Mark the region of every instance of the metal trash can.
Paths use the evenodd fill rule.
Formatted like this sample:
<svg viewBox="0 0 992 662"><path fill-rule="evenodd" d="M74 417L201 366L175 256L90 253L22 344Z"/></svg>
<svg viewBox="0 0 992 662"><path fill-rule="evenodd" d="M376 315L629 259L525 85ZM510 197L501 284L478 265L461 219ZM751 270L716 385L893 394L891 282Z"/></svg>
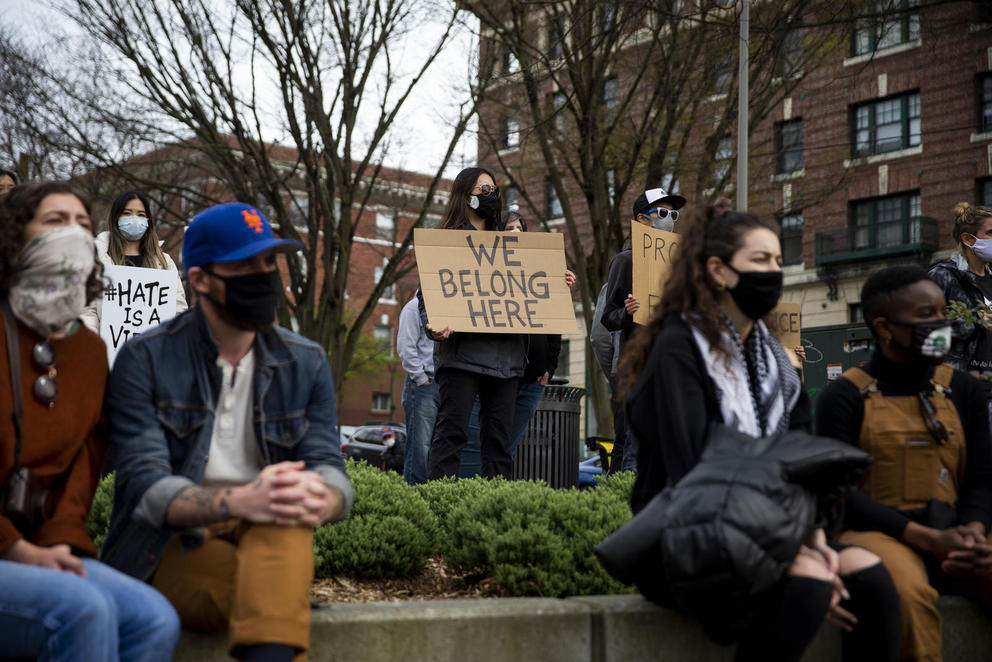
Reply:
<svg viewBox="0 0 992 662"><path fill-rule="evenodd" d="M516 451L512 472L512 479L534 479L546 481L551 487L564 488L575 486L578 482L580 405L585 389L577 387L549 385L545 389L541 400Z"/></svg>

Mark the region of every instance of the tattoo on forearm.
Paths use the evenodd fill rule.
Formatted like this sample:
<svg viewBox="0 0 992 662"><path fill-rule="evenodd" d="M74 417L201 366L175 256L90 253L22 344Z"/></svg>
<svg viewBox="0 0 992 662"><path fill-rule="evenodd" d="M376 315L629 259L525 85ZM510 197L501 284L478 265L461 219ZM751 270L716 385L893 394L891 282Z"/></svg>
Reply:
<svg viewBox="0 0 992 662"><path fill-rule="evenodd" d="M216 497L220 493L220 488L210 488L199 486L190 486L179 493L168 506L166 519L169 524L178 527L189 527L200 526L222 520L218 507L214 505Z"/></svg>

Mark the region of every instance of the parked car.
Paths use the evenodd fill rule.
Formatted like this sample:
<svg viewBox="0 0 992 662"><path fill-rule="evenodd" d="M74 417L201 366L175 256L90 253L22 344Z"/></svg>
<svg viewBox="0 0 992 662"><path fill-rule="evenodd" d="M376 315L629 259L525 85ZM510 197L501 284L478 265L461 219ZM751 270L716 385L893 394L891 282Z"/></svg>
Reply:
<svg viewBox="0 0 992 662"><path fill-rule="evenodd" d="M349 440L354 433L360 426L346 425L340 425L340 430L339 434L342 445L343 446L347 440Z"/></svg>
<svg viewBox="0 0 992 662"><path fill-rule="evenodd" d="M360 426L346 439L344 434L341 435L341 449L343 457L351 457L357 461L364 460L371 465L384 469L389 469L402 474L405 454L406 432L404 424L373 424Z"/></svg>
<svg viewBox="0 0 992 662"><path fill-rule="evenodd" d="M592 487L596 487L597 483L596 477L602 475L602 461L600 456L594 456L579 463L578 483L577 485L579 489L586 489Z"/></svg>

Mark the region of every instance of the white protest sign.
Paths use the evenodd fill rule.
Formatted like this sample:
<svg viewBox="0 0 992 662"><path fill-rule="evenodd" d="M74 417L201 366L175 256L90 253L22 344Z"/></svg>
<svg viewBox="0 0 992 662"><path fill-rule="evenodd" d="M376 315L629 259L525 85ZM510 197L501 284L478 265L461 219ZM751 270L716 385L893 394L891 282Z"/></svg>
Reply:
<svg viewBox="0 0 992 662"><path fill-rule="evenodd" d="M142 268L113 265L105 265L104 270L105 287L102 296L102 310L100 324L100 334L107 346L108 362L112 366L117 353L126 341L141 332L152 328L176 315L176 299L177 289L180 285L177 272L171 270Z"/></svg>

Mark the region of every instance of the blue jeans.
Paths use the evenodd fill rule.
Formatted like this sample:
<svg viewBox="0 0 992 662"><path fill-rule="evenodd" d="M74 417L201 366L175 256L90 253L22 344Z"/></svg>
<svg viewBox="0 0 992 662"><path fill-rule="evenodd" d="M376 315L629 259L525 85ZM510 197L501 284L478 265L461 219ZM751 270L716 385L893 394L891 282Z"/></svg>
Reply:
<svg viewBox="0 0 992 662"><path fill-rule="evenodd" d="M66 662L83 659L95 662L167 662L171 659L179 637L180 625L176 612L164 597L150 586L92 559L83 559L87 577L0 559L0 650L5 656L35 658L42 662Z"/></svg>
<svg viewBox="0 0 992 662"><path fill-rule="evenodd" d="M419 387L411 377L407 375L402 395L402 404L404 408L407 434L403 475L406 482L411 485L426 483L428 474L428 455L439 404L439 386L433 381Z"/></svg>
<svg viewBox="0 0 992 662"><path fill-rule="evenodd" d="M520 385L516 398L514 416L509 451L511 456L515 456L515 451L522 439L543 395L545 387L538 381Z"/></svg>

